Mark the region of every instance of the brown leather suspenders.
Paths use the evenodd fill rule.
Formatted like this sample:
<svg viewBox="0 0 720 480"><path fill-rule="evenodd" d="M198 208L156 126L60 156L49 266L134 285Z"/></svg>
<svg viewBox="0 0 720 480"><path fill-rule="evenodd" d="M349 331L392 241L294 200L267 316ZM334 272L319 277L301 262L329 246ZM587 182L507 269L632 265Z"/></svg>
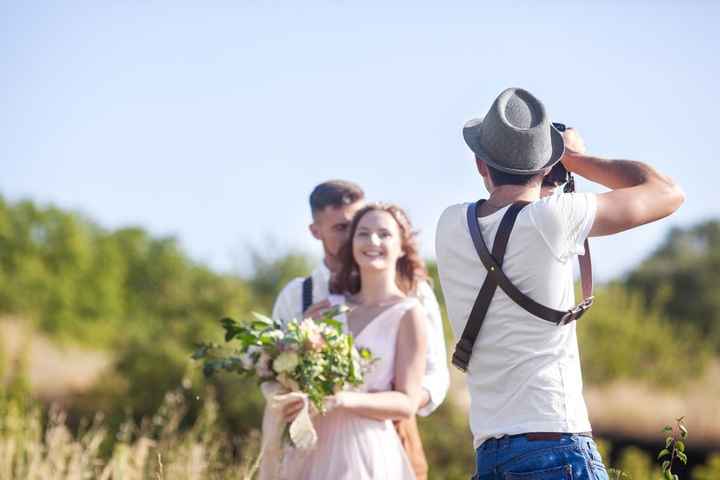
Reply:
<svg viewBox="0 0 720 480"><path fill-rule="evenodd" d="M592 288L592 278L589 243L585 240L585 255L579 257L582 287L584 300L574 308L566 311L556 310L540 304L521 292L507 277L501 269L508 241L518 213L530 202L515 202L508 209L502 219L493 244L492 255L488 249L481 235L478 221L477 210L484 200L468 206L467 219L470 234L477 252L488 273L477 297L461 337L456 346L452 359L452 364L463 371L467 369L475 342L496 289L500 287L514 302L533 315L559 325L564 325L580 318L593 303Z"/></svg>
<svg viewBox="0 0 720 480"><path fill-rule="evenodd" d="M313 281L312 276L308 276L303 280L302 287L302 314L312 305L313 301Z"/></svg>

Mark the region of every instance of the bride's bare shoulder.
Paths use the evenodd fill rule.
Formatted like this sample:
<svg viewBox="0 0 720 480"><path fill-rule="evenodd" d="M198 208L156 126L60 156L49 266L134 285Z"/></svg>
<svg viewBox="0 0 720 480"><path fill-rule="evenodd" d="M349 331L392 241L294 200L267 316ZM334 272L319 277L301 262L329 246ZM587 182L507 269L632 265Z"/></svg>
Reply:
<svg viewBox="0 0 720 480"><path fill-rule="evenodd" d="M420 302L415 299L414 303L404 312L400 327L400 333L425 335L426 311Z"/></svg>

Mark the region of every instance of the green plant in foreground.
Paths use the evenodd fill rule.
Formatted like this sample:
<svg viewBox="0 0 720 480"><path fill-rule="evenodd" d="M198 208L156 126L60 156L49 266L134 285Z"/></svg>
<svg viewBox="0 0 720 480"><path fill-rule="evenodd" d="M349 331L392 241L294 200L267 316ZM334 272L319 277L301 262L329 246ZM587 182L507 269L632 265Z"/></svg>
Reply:
<svg viewBox="0 0 720 480"><path fill-rule="evenodd" d="M685 442L688 435L688 431L684 421L684 416L676 419L674 428L668 425L664 427L663 431L668 435L665 440L665 447L658 454L657 459L662 461L661 467L665 480L679 480L678 475L672 472L672 468L675 458L679 459L684 465L687 465L687 456L685 453Z"/></svg>
<svg viewBox="0 0 720 480"><path fill-rule="evenodd" d="M625 479L629 480L632 478L628 474L620 469L610 468L608 468L608 472L612 479L614 480L618 480Z"/></svg>
<svg viewBox="0 0 720 480"><path fill-rule="evenodd" d="M662 430L666 435L664 447L657 455L657 460L661 462L662 480L679 480L679 476L671 471L676 458L686 466L688 460L685 450L685 445L688 435L688 431L683 417L675 419L675 426L666 425ZM613 480L628 480L654 477L658 471L650 472L650 462L645 460L641 451L631 448L624 452L621 464L623 468L608 468L609 477Z"/></svg>

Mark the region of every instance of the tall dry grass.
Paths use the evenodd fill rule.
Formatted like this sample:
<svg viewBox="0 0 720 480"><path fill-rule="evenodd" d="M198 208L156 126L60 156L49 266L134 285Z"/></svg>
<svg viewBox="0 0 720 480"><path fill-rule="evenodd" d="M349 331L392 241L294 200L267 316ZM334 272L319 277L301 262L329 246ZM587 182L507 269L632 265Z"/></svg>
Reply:
<svg viewBox="0 0 720 480"><path fill-rule="evenodd" d="M81 426L77 434L73 435L68 427L65 414L57 408L50 409L45 423L38 407L25 410L16 402L7 402L0 418L0 480L150 480L251 479L255 472L254 458L258 455L259 436L257 432L242 440L229 438L217 422L217 405L212 395L206 395L203 407L197 420L189 429L180 429L187 410L181 393L173 392L166 395L163 405L153 417L143 420L139 425L129 420L122 425L114 439L108 438L109 431L101 416L97 416L93 421ZM111 454L103 454L103 444L112 443ZM233 452L242 452L241 461L237 460Z"/></svg>

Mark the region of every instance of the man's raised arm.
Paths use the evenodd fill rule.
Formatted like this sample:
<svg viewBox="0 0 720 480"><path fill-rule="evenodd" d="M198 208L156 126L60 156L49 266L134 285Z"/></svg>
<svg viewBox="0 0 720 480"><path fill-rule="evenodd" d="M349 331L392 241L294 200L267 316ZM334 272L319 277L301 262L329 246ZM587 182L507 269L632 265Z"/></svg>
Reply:
<svg viewBox="0 0 720 480"><path fill-rule="evenodd" d="M597 195L597 211L594 223L589 236L601 236L617 233L664 218L677 210L685 199L683 191L670 177L662 174L650 166L642 162L625 160L611 160L585 155L582 140L575 130L569 129L565 131L566 152L561 161L568 170L594 182L612 189L612 191Z"/></svg>

